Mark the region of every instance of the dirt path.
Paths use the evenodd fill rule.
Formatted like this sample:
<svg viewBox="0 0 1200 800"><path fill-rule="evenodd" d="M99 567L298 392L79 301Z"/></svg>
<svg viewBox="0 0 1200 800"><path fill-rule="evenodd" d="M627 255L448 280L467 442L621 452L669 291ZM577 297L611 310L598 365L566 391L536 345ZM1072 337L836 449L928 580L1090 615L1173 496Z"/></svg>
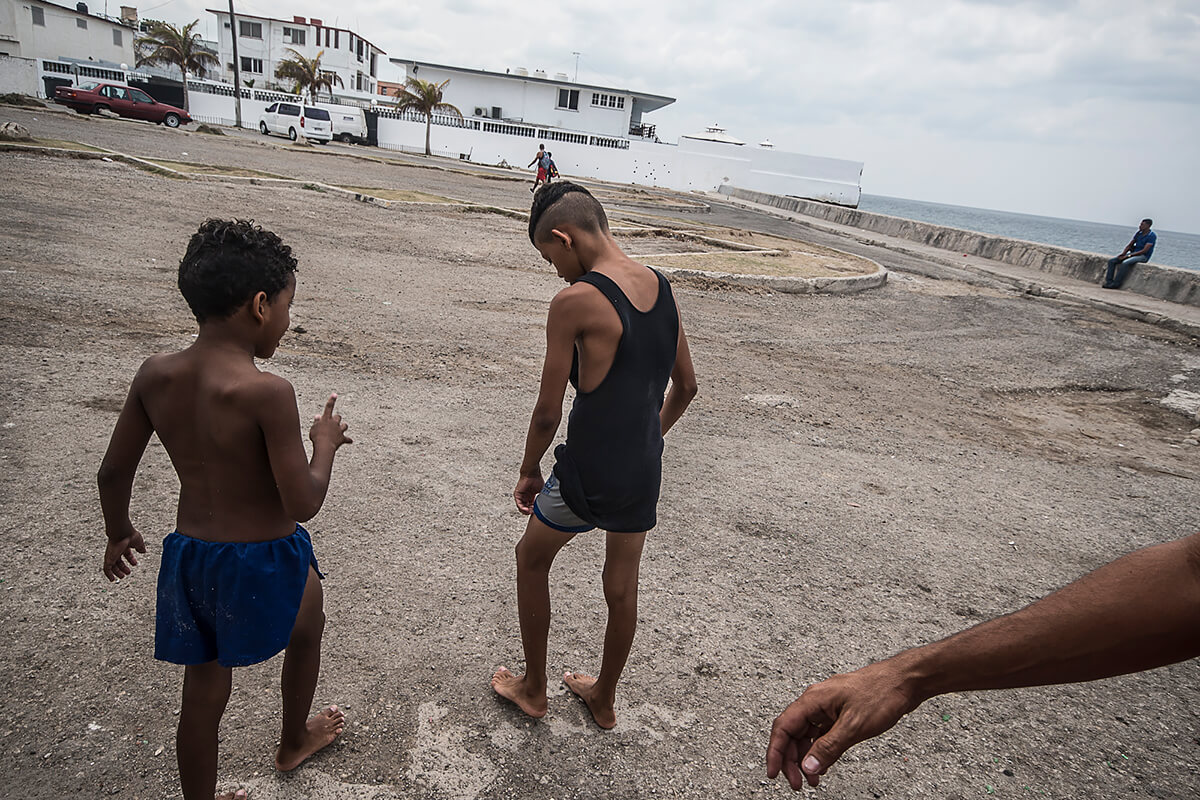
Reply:
<svg viewBox="0 0 1200 800"><path fill-rule="evenodd" d="M278 779L268 766L277 731L278 660L239 671L223 730L221 777L253 787L255 798L786 797L785 786L761 782L768 722L806 683L1013 609L1129 549L1196 531L1200 452L1179 445L1193 423L1158 403L1172 390L1200 391L1200 351L1179 336L1101 314L958 284L908 278L854 297L793 296L677 285L701 383L701 396L668 440L660 524L649 540L643 569L640 627L611 735L597 731L556 680L547 720L533 725L491 697L486 683L495 665L519 666L511 551L524 523L509 498L540 370L546 304L560 285L529 246L520 220L448 210L381 209L301 189L176 181L113 164L0 154L0 360L0 534L10 554L0 566L0 614L7 640L0 659L0 691L11 703L0 731L0 769L23 797L177 797L173 749L180 671L151 659L158 542L171 528L176 481L161 447L151 444L135 491L134 518L152 546L134 578L112 588L99 576L102 530L93 477L130 377L146 354L187 345L195 329L173 282L184 241L206 215L253 217L291 242L301 259L294 325L269 368L294 381L303 411L336 389L357 442L340 455L329 501L311 527L326 572L327 643L317 702L343 705L351 723L343 740L294 776ZM1197 779L1200 664L1191 663L1088 686L940 698L845 758L820 794L826 797L1194 797ZM573 543L552 573L551 671L596 669L603 617L598 536ZM398 166L411 190L490 201L508 185ZM197 153L156 129L103 123L144 145ZM275 157L247 158L242 166L276 172ZM343 183L364 185L363 167L350 164Z"/></svg>

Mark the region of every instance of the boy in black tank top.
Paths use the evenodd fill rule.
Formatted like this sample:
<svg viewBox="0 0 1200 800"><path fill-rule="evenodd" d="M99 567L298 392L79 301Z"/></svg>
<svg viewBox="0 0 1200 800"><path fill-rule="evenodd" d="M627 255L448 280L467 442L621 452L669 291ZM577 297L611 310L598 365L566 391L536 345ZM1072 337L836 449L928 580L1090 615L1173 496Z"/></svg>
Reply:
<svg viewBox="0 0 1200 800"><path fill-rule="evenodd" d="M547 321L547 353L514 497L520 511L531 516L517 550L517 597L526 673L518 676L502 666L492 677L492 688L533 717L543 717L547 709L546 659L550 609L548 574L556 553L579 533L596 528L607 531L604 591L609 613L599 676L564 672L565 684L585 702L598 726L613 728L616 684L625 665L636 629L638 573L646 532L655 525L664 434L678 420L698 390L686 339L669 283L655 271L628 258L613 238L602 206L582 186L562 181L542 189L535 197L528 226L532 244L569 285L552 300ZM558 429L567 382L576 389L565 443L556 447L554 472L543 482L540 463Z"/></svg>

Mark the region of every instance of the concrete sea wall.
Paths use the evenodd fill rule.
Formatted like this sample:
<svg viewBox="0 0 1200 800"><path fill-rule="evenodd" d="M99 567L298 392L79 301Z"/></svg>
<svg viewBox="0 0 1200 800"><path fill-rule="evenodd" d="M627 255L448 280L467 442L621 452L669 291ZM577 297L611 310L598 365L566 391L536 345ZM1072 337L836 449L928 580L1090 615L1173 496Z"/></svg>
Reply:
<svg viewBox="0 0 1200 800"><path fill-rule="evenodd" d="M785 196L770 194L725 185L718 188L721 194L838 224L850 226L916 242L961 254L969 254L992 260L1095 283L1103 282L1108 257L1076 250L975 232ZM1150 263L1137 265L1122 289L1156 298L1200 307L1200 271Z"/></svg>

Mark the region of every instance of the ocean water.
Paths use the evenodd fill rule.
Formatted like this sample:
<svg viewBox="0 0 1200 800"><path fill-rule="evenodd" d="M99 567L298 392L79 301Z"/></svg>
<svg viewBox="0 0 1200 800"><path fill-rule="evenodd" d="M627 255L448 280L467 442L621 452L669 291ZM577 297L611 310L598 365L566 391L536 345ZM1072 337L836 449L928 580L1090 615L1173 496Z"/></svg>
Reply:
<svg viewBox="0 0 1200 800"><path fill-rule="evenodd" d="M1122 226L942 204L881 196L862 194L859 206L861 210L1023 240L1071 248L1112 257L1119 253L1130 240L1140 220L1132 220L1130 225ZM1196 270L1200 270L1200 235L1166 231L1155 227L1158 238L1151 262Z"/></svg>

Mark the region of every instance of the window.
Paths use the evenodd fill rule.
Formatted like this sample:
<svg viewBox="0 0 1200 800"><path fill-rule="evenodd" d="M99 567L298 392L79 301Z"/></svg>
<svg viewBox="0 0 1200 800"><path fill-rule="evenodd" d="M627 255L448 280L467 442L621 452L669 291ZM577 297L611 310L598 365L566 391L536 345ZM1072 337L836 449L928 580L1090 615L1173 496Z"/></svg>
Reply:
<svg viewBox="0 0 1200 800"><path fill-rule="evenodd" d="M568 110L578 110L579 90L572 90L559 88L558 95L557 108Z"/></svg>
<svg viewBox="0 0 1200 800"><path fill-rule="evenodd" d="M258 22L239 20L239 33L240 37L262 39L262 24Z"/></svg>
<svg viewBox="0 0 1200 800"><path fill-rule="evenodd" d="M299 45L306 45L306 30L304 29L284 26L283 29L283 42L288 44Z"/></svg>
<svg viewBox="0 0 1200 800"><path fill-rule="evenodd" d="M372 52L370 58L370 73L371 77L377 77L377 53Z"/></svg>
<svg viewBox="0 0 1200 800"><path fill-rule="evenodd" d="M356 44L356 57L359 62L362 62L364 59L364 53L363 40L359 38Z"/></svg>
<svg viewBox="0 0 1200 800"><path fill-rule="evenodd" d="M335 30L334 49L340 48L340 30Z"/></svg>
<svg viewBox="0 0 1200 800"><path fill-rule="evenodd" d="M78 28L86 30L88 27L87 20L82 18L76 18L76 24Z"/></svg>
<svg viewBox="0 0 1200 800"><path fill-rule="evenodd" d="M241 56L240 59L242 72L261 74L263 71L263 63L262 59Z"/></svg>
<svg viewBox="0 0 1200 800"><path fill-rule="evenodd" d="M265 109L264 113L275 113L278 107L278 103L273 103Z"/></svg>
<svg viewBox="0 0 1200 800"><path fill-rule="evenodd" d="M111 99L118 100L128 100L128 96L125 88L114 86L106 86L101 90L100 94Z"/></svg>
<svg viewBox="0 0 1200 800"><path fill-rule="evenodd" d="M129 92L134 102L148 104L152 104L155 102L149 95L142 91L135 88L130 88Z"/></svg>
<svg viewBox="0 0 1200 800"><path fill-rule="evenodd" d="M36 6L31 6L32 20L33 25L45 27L45 17L43 8Z"/></svg>
<svg viewBox="0 0 1200 800"><path fill-rule="evenodd" d="M122 35L120 30L115 28L112 30L113 40L113 44L119 47L123 46Z"/></svg>
<svg viewBox="0 0 1200 800"><path fill-rule="evenodd" d="M625 97L601 93L592 93L592 97L591 104L596 107L619 109L623 109L625 104Z"/></svg>

